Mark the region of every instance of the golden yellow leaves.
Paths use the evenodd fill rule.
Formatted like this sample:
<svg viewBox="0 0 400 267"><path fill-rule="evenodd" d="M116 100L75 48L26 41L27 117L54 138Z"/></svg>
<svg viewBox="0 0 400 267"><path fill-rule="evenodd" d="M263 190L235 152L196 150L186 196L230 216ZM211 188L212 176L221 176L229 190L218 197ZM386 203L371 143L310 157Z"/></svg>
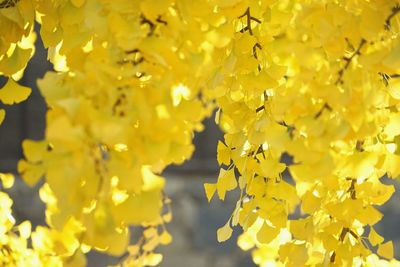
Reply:
<svg viewBox="0 0 400 267"><path fill-rule="evenodd" d="M287 243L287 244L282 245L279 250L279 256L282 262L287 262L287 266L304 266L307 261L309 257L308 250L306 244Z"/></svg>
<svg viewBox="0 0 400 267"><path fill-rule="evenodd" d="M225 170L221 169L220 172L218 179L217 186L217 192L220 199L223 200L225 199L225 195L227 191L231 191L235 189L238 185L235 175L234 168L230 168L232 169Z"/></svg>
<svg viewBox="0 0 400 267"><path fill-rule="evenodd" d="M45 152L46 152L49 146L44 141L40 141L24 140L22 144L22 147L24 152L25 158L29 161L33 163L38 163L43 160Z"/></svg>
<svg viewBox="0 0 400 267"><path fill-rule="evenodd" d="M10 14L9 20L2 16L7 14L0 14L0 30L2 38L0 42L0 75L8 76L8 81L0 90L0 101L5 104L10 105L21 102L27 99L31 92L31 89L20 85L15 81L21 78L24 70L29 60L33 56L34 50L34 44L36 36L31 30L33 15L33 7L31 5L30 1L21 1L25 3L18 4L18 10L15 8L9 9L15 11ZM0 125L4 119L5 115L5 110L0 110ZM28 20L29 22L24 23L23 20ZM9 36L10 33L16 36ZM20 32L16 29L20 27ZM3 32L5 28L7 33ZM30 11L32 16L29 15ZM18 27L16 23L19 23Z"/></svg>
<svg viewBox="0 0 400 267"><path fill-rule="evenodd" d="M217 238L218 242L223 242L227 240L231 237L233 231L230 225L230 219L225 225L217 230Z"/></svg>
<svg viewBox="0 0 400 267"><path fill-rule="evenodd" d="M264 222L257 234L257 240L261 243L265 244L269 243L279 234L280 230L280 228L278 228L275 226L269 225L268 223Z"/></svg>
<svg viewBox="0 0 400 267"><path fill-rule="evenodd" d="M14 225L15 221L11 213L11 209L12 201L7 194L0 192L0 199L1 206L0 211L0 224L2 225L0 233L3 237L2 242L2 247L0 251L3 255L0 260L0 264L6 266L14 266L16 261L19 265L30 266L38 266L42 265L55 266L61 266L63 260L53 254L60 247L61 243L66 244L72 239L68 239L64 236L58 240L58 247L53 243L52 236L47 234L50 233L47 228L39 226L33 232L31 224L29 221L25 221L18 225ZM57 251L58 255L62 255L65 256L64 252ZM31 243L32 247L27 244Z"/></svg>
<svg viewBox="0 0 400 267"><path fill-rule="evenodd" d="M14 75L25 67L34 50L22 40L29 34L36 11L41 24L41 36L50 53L62 58L63 74L51 73L38 83L51 109L47 117L46 142L23 142L25 159L17 167L29 185L33 185L45 174L46 183L40 193L47 205L47 222L61 230L73 215L85 229L85 243L117 256L128 247L128 225L151 227L144 231L145 245L129 247L131 266L157 265L162 256L150 252L159 244L168 244L172 237L165 231L160 235L158 229L171 215L162 215L164 179L156 175L171 163L181 163L191 155L193 132L203 129L200 123L216 103L219 109L221 127L226 131L225 142L218 142L217 159L222 168L217 182L204 185L209 202L215 193L224 201L227 193L239 187L240 198L229 222L217 231L218 242L231 237L233 227L239 224L247 231L254 225L258 226L244 247L260 246L260 252L254 254L259 264L268 265L278 261L289 266L322 265L328 260L340 264L357 256L365 262L365 250L358 236L366 225L373 225L383 217L373 205L383 205L394 192L394 188L381 183L378 178L387 173L394 177L400 174L396 139L399 133L398 98L399 46L397 37L383 27L392 7L368 3L321 2L291 3L276 1L235 0L197 1L97 1L73 0L69 1L21 1L14 7L0 13L0 72L12 77L0 92L0 101L6 104L19 103L28 97L30 90L17 84ZM36 246L42 241L46 246L42 251L71 256L71 262L82 264L82 253L71 254L79 245L75 234L59 235L50 230L38 230ZM378 255L391 258L391 245L382 241L371 229L370 241L379 246ZM309 216L303 219L287 220L302 200L299 209ZM285 152L291 155L289 170L294 182L286 176ZM46 245L46 236L56 240L67 239L67 243L57 247L57 242ZM11 179L0 175L3 185L9 186ZM21 236L28 237L28 226L21 227ZM143 247L147 254L136 257ZM0 109L0 124L5 112ZM343 239L339 232L346 229Z"/></svg>
<svg viewBox="0 0 400 267"><path fill-rule="evenodd" d="M378 246L377 254L387 259L392 259L394 255L393 248L393 243L394 242L390 241Z"/></svg>
<svg viewBox="0 0 400 267"><path fill-rule="evenodd" d="M384 25L391 7L386 4L380 8L375 4L363 6L352 3L359 8L359 12L349 11L347 4L311 2L301 11L288 6L269 4L267 13L250 0L247 15L250 19L249 25L242 21L238 23L232 52L226 55L224 69L214 79L218 101L218 121L225 132L225 143L219 141L217 159L223 169L234 168L240 185L241 193L239 201L239 223L246 232L240 244L247 250L256 244L258 248L252 256L259 265L279 262L289 266L317 265L329 262L336 264L347 262L359 256L361 262L367 262L370 248L361 242L363 229L380 221L383 215L374 205L383 205L393 193L393 187L384 184L378 179L387 173L393 177L399 176L397 140L399 124L397 107L398 52L398 41L392 32L385 32ZM288 229L291 235L286 244L280 244L279 255L269 245L279 230ZM288 167L294 186L284 183L286 166L282 161L285 152L289 153L291 163ZM287 221L289 216L296 208L301 199L300 210L309 215L304 219ZM256 233L258 241L250 240L249 233L254 221L265 220ZM218 189L221 174L217 184L205 184L206 195L209 201ZM256 21L252 22L249 14L260 15L260 24ZM226 75L225 90L221 85L222 75ZM384 252L390 245L381 246ZM376 236L370 236L378 244Z"/></svg>
<svg viewBox="0 0 400 267"><path fill-rule="evenodd" d="M5 104L11 105L15 103L19 103L27 99L31 92L31 89L27 87L23 86L20 85L11 78L9 78L8 81L4 87L0 89L0 101L4 103Z"/></svg>
<svg viewBox="0 0 400 267"><path fill-rule="evenodd" d="M24 180L28 185L33 186L38 182L40 178L44 175L45 171L42 160L44 159L45 155L44 155L47 150L48 146L45 141L35 141L25 140L22 145L26 161L24 160L19 161L18 166L18 171L22 176Z"/></svg>
<svg viewBox="0 0 400 267"><path fill-rule="evenodd" d="M375 246L382 243L384 240L384 238L377 233L374 229L374 228L371 227L370 230L370 234L369 232L368 238L372 245Z"/></svg>
<svg viewBox="0 0 400 267"><path fill-rule="evenodd" d="M206 196L209 202L210 202L213 196L217 189L217 185L215 184L205 183L204 185Z"/></svg>
<svg viewBox="0 0 400 267"><path fill-rule="evenodd" d="M0 62L0 73L4 74L5 75L10 76L25 68L27 63L30 58L32 54L32 49L25 49L21 48L17 45L14 50L10 56L6 55L4 56Z"/></svg>
<svg viewBox="0 0 400 267"><path fill-rule="evenodd" d="M14 183L14 176L12 174L8 173L0 173L0 180L3 188L7 189L12 187Z"/></svg>
<svg viewBox="0 0 400 267"><path fill-rule="evenodd" d="M313 217L311 216L306 217L308 218L295 220L290 221L290 231L296 239L300 240L313 241L309 239L314 235L314 228Z"/></svg>

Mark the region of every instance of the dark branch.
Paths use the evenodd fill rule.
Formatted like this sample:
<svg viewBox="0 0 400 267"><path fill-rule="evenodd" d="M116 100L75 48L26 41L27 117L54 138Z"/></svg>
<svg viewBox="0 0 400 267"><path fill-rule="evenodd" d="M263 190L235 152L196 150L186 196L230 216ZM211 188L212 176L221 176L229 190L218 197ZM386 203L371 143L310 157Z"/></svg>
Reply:
<svg viewBox="0 0 400 267"><path fill-rule="evenodd" d="M391 11L392 11L390 15L389 15L385 21L384 28L385 26L385 30L390 30L391 26L391 21L400 11L400 6L398 3L397 5L393 7Z"/></svg>
<svg viewBox="0 0 400 267"><path fill-rule="evenodd" d="M356 191L355 189L356 179L352 179L351 182L351 184L347 192L351 194L350 195L351 199L355 200L356 198Z"/></svg>
<svg viewBox="0 0 400 267"><path fill-rule="evenodd" d="M329 104L325 103L319 111L315 114L314 119L318 119L322 114L325 109L329 111L332 111L332 109Z"/></svg>
<svg viewBox="0 0 400 267"><path fill-rule="evenodd" d="M11 7L15 7L15 5L21 0L5 0L1 2L0 5L0 9L11 8Z"/></svg>
<svg viewBox="0 0 400 267"><path fill-rule="evenodd" d="M256 109L256 113L261 112L259 111L265 110L265 106L263 105L261 106Z"/></svg>
<svg viewBox="0 0 400 267"><path fill-rule="evenodd" d="M262 23L261 20L260 20L256 18L251 16L250 12L250 8L247 8L243 15L239 16L239 19L245 17L246 17L246 23L247 25L242 29L239 31L242 32L249 31L250 35L253 35L253 32L251 26L251 21L254 21L260 24Z"/></svg>
<svg viewBox="0 0 400 267"><path fill-rule="evenodd" d="M288 132L290 138L293 139L294 135L293 132L294 134L295 127L293 125L289 125L284 121L278 121L277 123L287 128L287 132Z"/></svg>
<svg viewBox="0 0 400 267"><path fill-rule="evenodd" d="M362 141L358 140L356 144L356 150L359 152L363 152L364 150L363 146L364 142L365 141Z"/></svg>
<svg viewBox="0 0 400 267"><path fill-rule="evenodd" d="M343 242L347 233L348 233L350 229L346 227L344 228L343 228L339 238L339 241ZM330 258L330 262L333 263L335 262L336 254L336 252L334 251L331 256Z"/></svg>
<svg viewBox="0 0 400 267"><path fill-rule="evenodd" d="M365 39L362 39L358 47L353 54L349 57L343 57L343 59L346 63L344 67L340 69L338 73L338 77L335 83L335 85L340 84L338 83L343 83L343 77L344 73L349 67L354 57L361 54L361 50L366 43L367 43Z"/></svg>
<svg viewBox="0 0 400 267"><path fill-rule="evenodd" d="M262 46L258 43L256 43L253 47L253 55L255 59L258 59L257 50L257 48L261 50L262 50Z"/></svg>

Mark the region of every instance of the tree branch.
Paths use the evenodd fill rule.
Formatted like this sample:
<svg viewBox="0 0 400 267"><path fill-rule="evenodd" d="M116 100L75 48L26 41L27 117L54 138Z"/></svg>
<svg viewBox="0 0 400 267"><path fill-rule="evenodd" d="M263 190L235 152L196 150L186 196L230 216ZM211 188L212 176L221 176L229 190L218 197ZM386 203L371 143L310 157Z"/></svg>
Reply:
<svg viewBox="0 0 400 267"><path fill-rule="evenodd" d="M253 35L253 32L251 26L251 21L254 21L260 24L263 23L258 18L254 17L251 16L250 12L250 8L247 8L245 12L240 17L239 15L239 19L245 17L246 17L246 23L247 25L241 30L239 31L242 32L249 31L250 35Z"/></svg>
<svg viewBox="0 0 400 267"><path fill-rule="evenodd" d="M384 26L386 30L390 30L391 26L391 21L400 11L400 5L398 4L392 8L392 13L389 15L385 21L385 22Z"/></svg>
<svg viewBox="0 0 400 267"><path fill-rule="evenodd" d="M344 73L349 67L354 57L361 54L361 50L366 43L367 43L365 39L362 39L358 47L354 53L349 57L343 57L343 61L344 59L346 63L344 67L340 69L338 73L338 77L335 83L335 85L340 84L338 83L343 83L343 77Z"/></svg>
<svg viewBox="0 0 400 267"><path fill-rule="evenodd" d="M4 1L0 3L0 9L3 9L13 7L21 0L4 0Z"/></svg>

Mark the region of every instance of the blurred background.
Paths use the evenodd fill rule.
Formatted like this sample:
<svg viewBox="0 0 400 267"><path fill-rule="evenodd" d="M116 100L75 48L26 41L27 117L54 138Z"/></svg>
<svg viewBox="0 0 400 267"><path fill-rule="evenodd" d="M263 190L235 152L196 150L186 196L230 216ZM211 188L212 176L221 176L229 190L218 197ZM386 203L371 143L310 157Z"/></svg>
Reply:
<svg viewBox="0 0 400 267"><path fill-rule="evenodd" d="M191 160L180 166L173 166L167 169L164 174L167 179L166 192L172 200L173 221L167 226L173 237L173 243L158 250L165 256L161 266L166 267L186 266L197 267L217 267L256 266L252 263L250 253L241 251L236 244L237 237L241 230L236 228L234 234L230 240L221 244L216 241L216 230L226 222L233 210L237 196L231 193L222 204L216 197L208 204L204 193L203 184L208 181L215 182L218 174L218 167L216 159L217 140L222 140L223 136L221 132L215 124L214 119L210 119L204 122L206 130L197 134L194 140L196 150ZM41 140L44 136L46 105L36 86L36 80L43 77L46 71L51 69L51 64L46 61L47 55L40 40L38 40L36 54L29 64L21 83L32 88L33 92L28 100L18 105L0 107L6 109L7 113L5 121L0 127L0 172L16 172L17 161L22 158L21 141L25 139ZM26 186L21 179L17 179L16 184L9 192L14 201L14 215L18 221L31 220L34 226L44 224L44 206L37 195L41 184L33 188ZM400 195L398 190L381 210L386 215L376 228L384 237L395 241L396 258L400 258ZM117 263L118 259L92 252L88 256L88 266L99 267ZM400 186L392 180L385 179L385 183L394 184L399 191ZM6 80L0 76L0 88Z"/></svg>

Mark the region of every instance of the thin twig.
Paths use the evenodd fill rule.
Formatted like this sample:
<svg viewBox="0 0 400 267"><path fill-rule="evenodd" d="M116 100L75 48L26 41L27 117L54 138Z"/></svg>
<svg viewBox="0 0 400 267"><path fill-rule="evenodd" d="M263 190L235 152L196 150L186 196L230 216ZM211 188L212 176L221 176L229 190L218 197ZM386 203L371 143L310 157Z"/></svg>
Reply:
<svg viewBox="0 0 400 267"><path fill-rule="evenodd" d="M400 11L400 5L398 4L392 8L392 12L387 18L385 21L384 28L385 26L385 30L390 30L391 26L391 21Z"/></svg>
<svg viewBox="0 0 400 267"><path fill-rule="evenodd" d="M362 39L358 47L354 53L349 57L343 57L343 61L344 59L346 63L344 67L340 69L338 73L338 77L335 83L335 85L340 84L338 83L343 83L343 77L344 73L349 67L354 57L361 54L361 50L366 43L367 43L365 39Z"/></svg>

